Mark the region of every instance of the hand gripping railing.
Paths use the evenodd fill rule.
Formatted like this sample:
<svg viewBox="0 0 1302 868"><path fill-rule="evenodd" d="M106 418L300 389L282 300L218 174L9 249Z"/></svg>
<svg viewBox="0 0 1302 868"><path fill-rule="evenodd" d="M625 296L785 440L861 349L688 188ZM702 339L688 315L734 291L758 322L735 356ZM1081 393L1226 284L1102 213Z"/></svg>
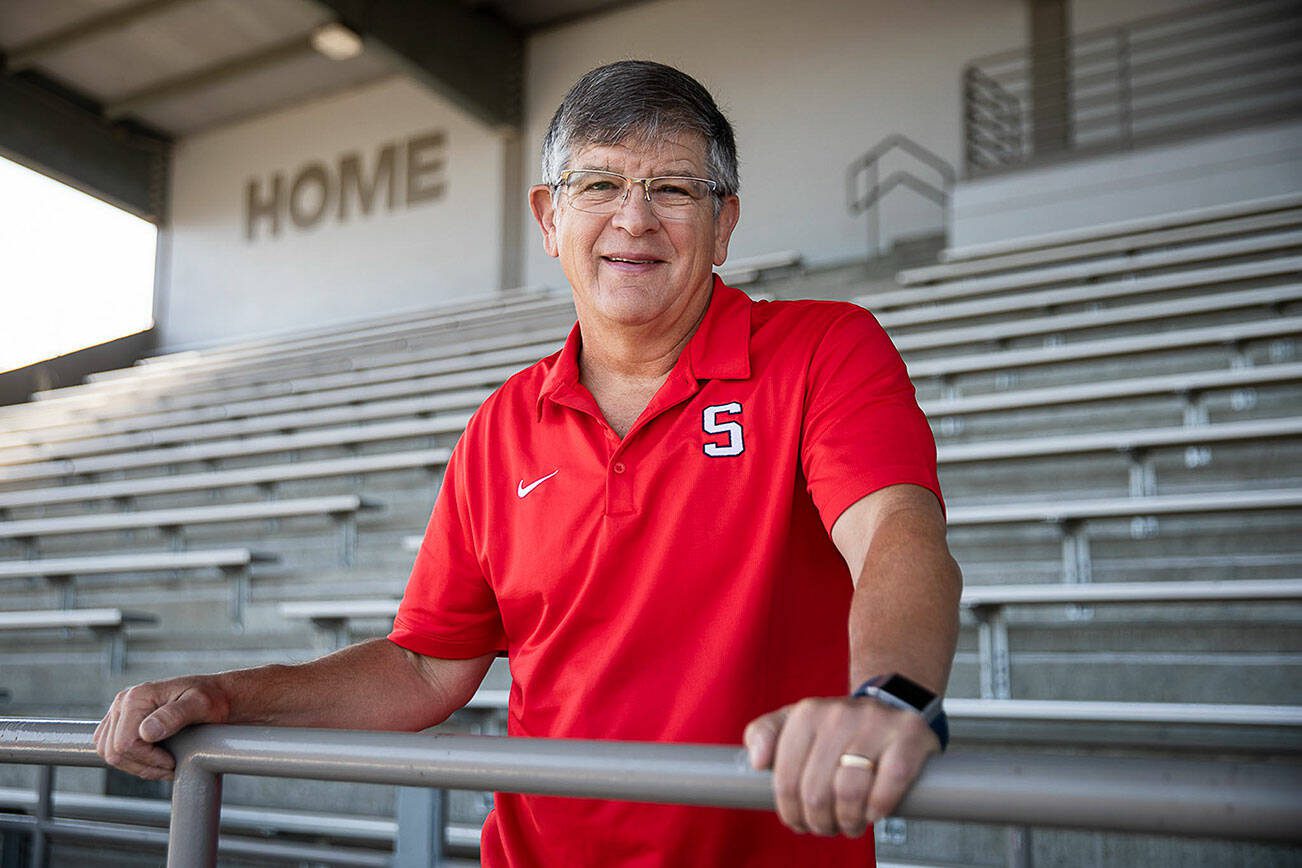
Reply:
<svg viewBox="0 0 1302 868"><path fill-rule="evenodd" d="M175 868L215 865L223 773L457 789L472 789L772 810L771 775L750 769L742 749L720 746L204 725L185 731L165 744L177 759L167 865ZM959 752L931 762L898 809L899 816L936 820L1055 826L1178 835L1302 842L1302 767L1275 764L1184 760L1027 755L973 755ZM91 741L94 722L0 719L0 762L49 765L102 766Z"/></svg>

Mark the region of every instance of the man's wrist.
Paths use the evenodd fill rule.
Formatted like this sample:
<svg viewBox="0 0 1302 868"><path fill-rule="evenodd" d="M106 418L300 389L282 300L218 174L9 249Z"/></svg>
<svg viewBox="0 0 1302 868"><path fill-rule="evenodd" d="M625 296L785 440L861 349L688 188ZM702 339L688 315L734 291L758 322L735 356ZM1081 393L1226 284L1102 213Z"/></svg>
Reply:
<svg viewBox="0 0 1302 868"><path fill-rule="evenodd" d="M856 698L868 698L889 707L912 712L922 717L937 737L942 752L947 748L949 740L948 720L943 708L943 697L898 673L891 673L872 677L862 684L851 695Z"/></svg>

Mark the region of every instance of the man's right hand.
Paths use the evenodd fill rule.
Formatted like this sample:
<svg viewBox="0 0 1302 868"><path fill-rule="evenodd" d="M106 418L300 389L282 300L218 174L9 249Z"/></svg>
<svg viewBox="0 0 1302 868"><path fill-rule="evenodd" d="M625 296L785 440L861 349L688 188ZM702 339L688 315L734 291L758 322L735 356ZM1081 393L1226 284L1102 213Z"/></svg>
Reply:
<svg viewBox="0 0 1302 868"><path fill-rule="evenodd" d="M212 676L189 676L137 685L118 693L104 718L96 728L93 738L98 754L112 766L148 780L171 780L175 767L174 757L156 744L188 726L203 723L224 723L229 713L229 701Z"/></svg>

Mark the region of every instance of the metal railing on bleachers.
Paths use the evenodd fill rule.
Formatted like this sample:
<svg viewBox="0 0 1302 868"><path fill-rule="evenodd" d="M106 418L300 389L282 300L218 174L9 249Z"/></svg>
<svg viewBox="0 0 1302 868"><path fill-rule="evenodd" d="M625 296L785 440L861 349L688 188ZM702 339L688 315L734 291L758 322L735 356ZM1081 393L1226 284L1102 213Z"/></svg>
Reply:
<svg viewBox="0 0 1302 868"><path fill-rule="evenodd" d="M1200 208L1183 209L1156 215L1000 241L947 249L940 254L944 264L907 272L910 281L953 277L1123 252L1297 225L1302 215L1302 193L1290 192L1274 196Z"/></svg>
<svg viewBox="0 0 1302 868"><path fill-rule="evenodd" d="M61 607L71 610L75 604L75 579L83 576L123 573L165 572L171 574L183 571L216 569L231 585L230 616L233 623L241 625L250 594L250 567L256 563L272 563L279 559L277 555L241 548L228 549L104 554L82 556L0 561L0 578L42 578L59 589Z"/></svg>
<svg viewBox="0 0 1302 868"><path fill-rule="evenodd" d="M28 558L35 554L31 549L35 540L46 536L103 533L134 529L159 529L175 544L179 544L184 529L189 526L212 523L244 522L295 517L328 517L340 531L339 558L343 565L352 564L356 545L356 517L358 513L379 508L381 504L373 498L350 494L261 502L222 504L207 506L73 515L47 518L21 519L0 522L0 539L18 540L28 548Z"/></svg>
<svg viewBox="0 0 1302 868"><path fill-rule="evenodd" d="M1200 233L1188 231L1176 236L1170 229L1149 237L1149 244L1140 247L1130 235L1124 247L1117 243L1109 247L1101 242L1081 243L1072 255L1060 250L1057 257L1041 263L1029 254L1021 254L1012 268L983 260L922 267L901 272L897 280L902 289L873 296L876 304L906 304L925 301L937 293L947 293L955 285L986 283L1021 288L1053 282L1092 281L1111 276L1168 268L1232 257L1257 256L1295 246L1302 208L1273 215L1244 218L1229 224L1199 225ZM1221 231L1212 234L1213 226Z"/></svg>
<svg viewBox="0 0 1302 868"><path fill-rule="evenodd" d="M907 301L908 310L887 310L877 315L886 328L959 318L1067 305L1098 302L1149 293L1217 286L1280 276L1296 276L1302 269L1302 257L1281 255L1243 263L1218 264L1201 268L1141 276L1134 273L1144 269L1118 267L1108 273L1075 266L1071 271L1084 276L1037 273L956 281L905 293L918 296ZM874 311L889 307L898 308L904 301L900 292L877 296L861 296L855 301ZM1050 284L1067 284L1058 288L1030 290ZM1302 245L1302 232L1292 233L1298 245ZM1105 281L1095 279L1119 275L1124 276ZM996 292L1004 294L987 297Z"/></svg>
<svg viewBox="0 0 1302 868"><path fill-rule="evenodd" d="M962 597L962 606L975 614L979 624L978 631L981 694L983 698L1008 699L1012 696L1011 659L1005 610L1012 606L1080 605L1114 605L1156 603L1213 603L1294 601L1302 599L1302 580L1286 580L1207 582L1139 582L1092 584L1017 585L965 588ZM1302 725L1302 710L1293 709L1293 725ZM1234 722L1245 722L1247 718L1236 718Z"/></svg>
<svg viewBox="0 0 1302 868"><path fill-rule="evenodd" d="M168 864L172 868L216 865L222 775L231 773L450 788L462 788L772 810L773 798L769 773L752 771L738 747L214 726L188 729L167 743L178 760L172 795ZM899 808L899 816L993 823L1010 823L1293 842L1302 840L1302 807L1290 796L1302 787L1302 768L1257 763L1069 756L955 754L931 761ZM98 766L100 762L91 742L92 722L0 720L0 761L44 765ZM40 839L57 830L47 809L32 817L0 817L0 827L27 831Z"/></svg>
<svg viewBox="0 0 1302 868"><path fill-rule="evenodd" d="M124 668L126 659L125 630L131 624L156 624L157 618L149 613L126 611L115 608L98 608L94 609L37 611L0 611L0 632L23 632L82 629L89 630L102 640L105 649L104 672L110 675L120 673Z"/></svg>

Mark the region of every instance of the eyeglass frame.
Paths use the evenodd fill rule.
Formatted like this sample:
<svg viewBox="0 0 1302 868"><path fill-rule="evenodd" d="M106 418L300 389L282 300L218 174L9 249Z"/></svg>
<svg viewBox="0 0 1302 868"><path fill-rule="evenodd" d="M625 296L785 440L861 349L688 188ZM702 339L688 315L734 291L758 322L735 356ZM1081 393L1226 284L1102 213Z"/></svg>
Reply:
<svg viewBox="0 0 1302 868"><path fill-rule="evenodd" d="M623 179L627 183L623 193L617 201L621 203L609 212L595 212L576 207L580 212L593 214L616 213L626 200L634 184L641 184L644 189L644 200L652 204L652 211L662 218L666 216L655 211L650 194L650 185L652 181L678 179L695 181L707 184L709 188L709 194L721 201L722 197L719 191L720 182L714 180L694 176L672 175L638 178L628 176L608 170L592 169L567 169L560 173L557 181L551 185L553 189L558 190L565 186L570 175L580 173L591 173Z"/></svg>

